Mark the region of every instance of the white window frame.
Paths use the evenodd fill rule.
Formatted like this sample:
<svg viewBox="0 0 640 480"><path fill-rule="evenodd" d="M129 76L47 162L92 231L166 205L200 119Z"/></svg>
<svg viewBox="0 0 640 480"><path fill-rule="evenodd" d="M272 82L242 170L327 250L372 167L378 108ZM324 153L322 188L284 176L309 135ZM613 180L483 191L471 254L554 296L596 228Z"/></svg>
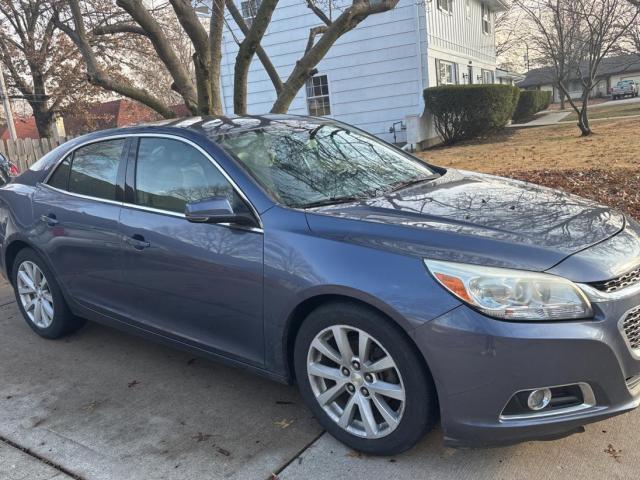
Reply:
<svg viewBox="0 0 640 480"><path fill-rule="evenodd" d="M487 35L491 35L493 31L492 24L492 12L489 8L486 3L482 2L481 5L481 23L483 34Z"/></svg>
<svg viewBox="0 0 640 480"><path fill-rule="evenodd" d="M458 68L457 63L439 59L436 59L437 73L437 80L438 86L443 85L458 85L458 76L457 72ZM451 80L447 80L443 81L443 72L448 71L448 66L450 68L451 76ZM447 67L446 69L443 67Z"/></svg>
<svg viewBox="0 0 640 480"><path fill-rule="evenodd" d="M243 18L248 27L251 27L252 23L256 16L258 10L260 6L261 0L240 0L240 10Z"/></svg>
<svg viewBox="0 0 640 480"><path fill-rule="evenodd" d="M436 0L439 11L440 10L445 13L449 15L453 15L453 0Z"/></svg>
<svg viewBox="0 0 640 480"><path fill-rule="evenodd" d="M328 74L316 74L308 79L305 86L307 109L308 114L314 116L326 116L331 115L331 90ZM311 101L326 98L328 111L323 107L322 115L317 115L317 113L312 113L310 107ZM314 79L320 79L320 87L324 86L321 79L325 78L326 89L327 93L316 94L313 90L316 86L313 83Z"/></svg>
<svg viewBox="0 0 640 480"><path fill-rule="evenodd" d="M495 74L492 70L482 69L481 73L482 75L482 80L483 84L494 84L495 82Z"/></svg>

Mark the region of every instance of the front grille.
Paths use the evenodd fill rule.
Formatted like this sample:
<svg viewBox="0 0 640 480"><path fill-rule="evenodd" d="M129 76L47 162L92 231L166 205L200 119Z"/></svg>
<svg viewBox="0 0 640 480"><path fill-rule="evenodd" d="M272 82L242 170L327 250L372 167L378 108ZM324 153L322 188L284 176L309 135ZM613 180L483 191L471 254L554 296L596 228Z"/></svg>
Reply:
<svg viewBox="0 0 640 480"><path fill-rule="evenodd" d="M637 268L625 274L613 279L607 281L592 283L592 286L597 289L607 293L613 293L633 285L640 282L640 267Z"/></svg>
<svg viewBox="0 0 640 480"><path fill-rule="evenodd" d="M626 383L628 388L632 393L636 393L636 388L637 390L639 386L640 388L640 375L637 375L626 379Z"/></svg>
<svg viewBox="0 0 640 480"><path fill-rule="evenodd" d="M623 321L622 327L625 334L628 342L630 346L633 350L640 348L640 307L637 307L630 311L629 311Z"/></svg>

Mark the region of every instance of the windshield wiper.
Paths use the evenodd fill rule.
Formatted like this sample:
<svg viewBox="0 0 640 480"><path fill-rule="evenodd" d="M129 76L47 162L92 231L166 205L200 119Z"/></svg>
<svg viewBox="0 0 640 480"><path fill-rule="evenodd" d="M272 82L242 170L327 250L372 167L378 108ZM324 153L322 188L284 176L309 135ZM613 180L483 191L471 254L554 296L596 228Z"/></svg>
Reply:
<svg viewBox="0 0 640 480"><path fill-rule="evenodd" d="M344 196L342 197L333 197L317 201L299 205L297 205L297 208L311 208L324 206L341 204L346 203L350 203L362 200L364 199L362 197L350 196Z"/></svg>
<svg viewBox="0 0 640 480"><path fill-rule="evenodd" d="M423 183L427 181L434 180L440 176L436 174L426 177L422 177L413 179L406 181L400 182L393 184L391 189L386 192L387 194L396 192L407 188L411 186Z"/></svg>

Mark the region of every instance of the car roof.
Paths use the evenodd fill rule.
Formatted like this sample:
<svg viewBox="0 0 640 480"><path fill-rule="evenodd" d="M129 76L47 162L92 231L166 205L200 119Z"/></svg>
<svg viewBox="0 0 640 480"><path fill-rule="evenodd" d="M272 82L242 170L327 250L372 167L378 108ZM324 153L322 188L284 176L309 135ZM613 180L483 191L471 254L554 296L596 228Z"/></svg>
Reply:
<svg viewBox="0 0 640 480"><path fill-rule="evenodd" d="M264 115L244 115L222 116L196 116L142 123L119 129L125 131L133 128L156 127L161 127L165 129L183 129L197 132L213 138L218 135L238 133L242 131L259 129L277 125L286 125L291 126L302 123L309 123L316 124L329 122L333 120L326 118L284 114L266 114Z"/></svg>
<svg viewBox="0 0 640 480"><path fill-rule="evenodd" d="M189 133L203 136L211 141L215 142L226 136L232 136L244 132L279 126L292 129L300 128L307 129L311 125L316 126L320 124L340 124L342 123L330 118L285 114L267 114L263 115L204 116L198 116L169 119L151 122L146 122L134 124L124 127L95 131L75 138L72 142L76 144L89 141L98 141L105 137L154 133L165 134L176 134L180 131L184 132L182 136L189 136Z"/></svg>

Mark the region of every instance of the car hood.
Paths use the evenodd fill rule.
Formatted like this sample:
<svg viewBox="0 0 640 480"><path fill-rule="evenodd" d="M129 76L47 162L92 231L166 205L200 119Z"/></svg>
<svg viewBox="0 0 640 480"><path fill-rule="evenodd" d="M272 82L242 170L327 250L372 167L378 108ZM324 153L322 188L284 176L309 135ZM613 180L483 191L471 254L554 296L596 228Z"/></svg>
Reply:
<svg viewBox="0 0 640 480"><path fill-rule="evenodd" d="M306 211L310 228L316 233L377 248L385 248L402 253L437 259L540 271L547 270L569 256L601 242L619 233L625 227L625 219L623 215L607 207L573 195L527 183L494 176L454 170L448 170L444 175L433 181L412 187L385 196L347 204L316 208Z"/></svg>

